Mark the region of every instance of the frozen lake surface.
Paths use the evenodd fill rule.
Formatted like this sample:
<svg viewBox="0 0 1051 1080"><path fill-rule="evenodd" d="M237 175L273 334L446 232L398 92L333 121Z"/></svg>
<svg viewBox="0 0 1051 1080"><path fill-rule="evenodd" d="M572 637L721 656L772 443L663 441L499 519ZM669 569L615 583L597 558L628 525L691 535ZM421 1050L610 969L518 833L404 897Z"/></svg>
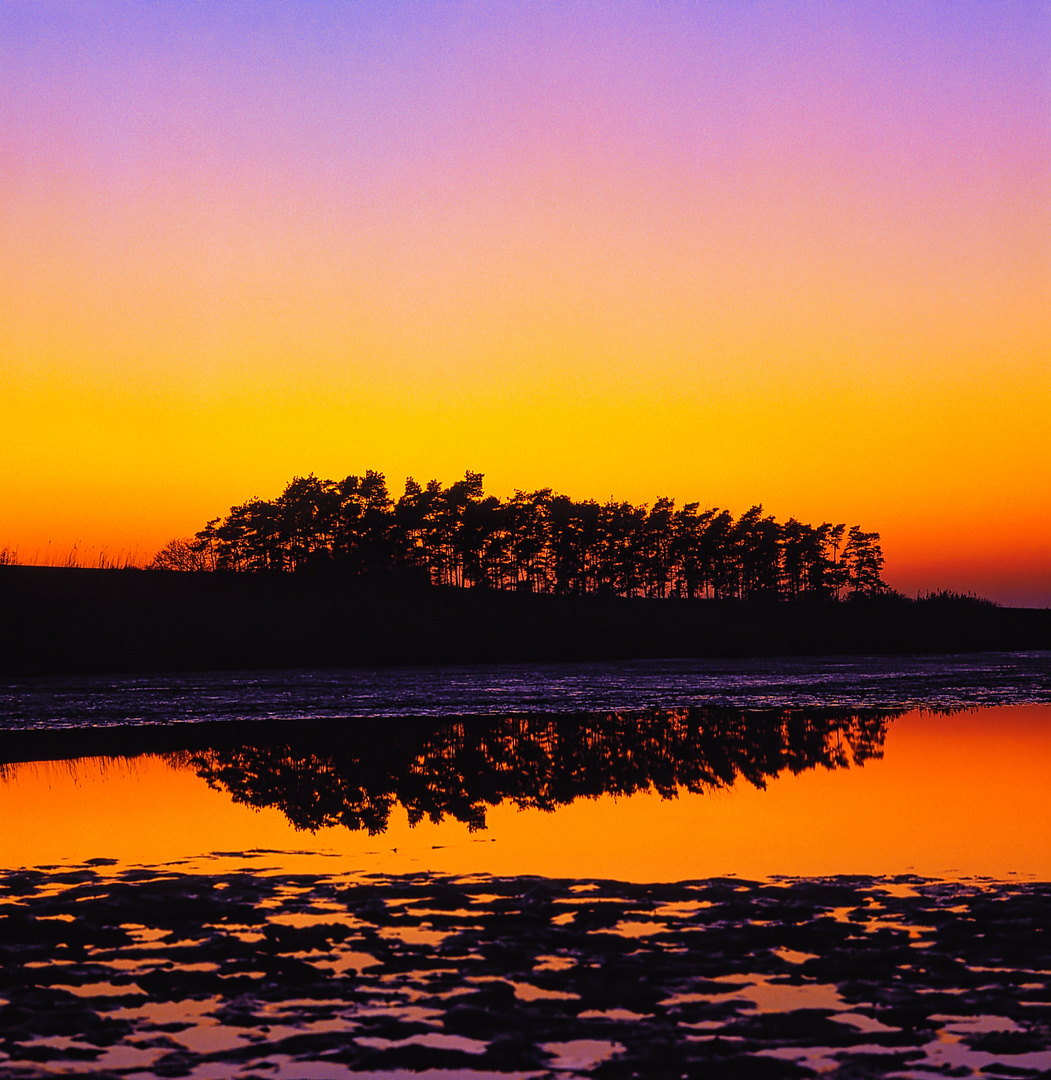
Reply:
<svg viewBox="0 0 1051 1080"><path fill-rule="evenodd" d="M1051 703L1051 652L974 654L962 656L796 658L733 661L679 660L578 664L191 673L179 675L74 677L0 682L0 729L264 719L279 720L420 716L439 717L525 713L572 713L715 705L742 707L903 708L953 709L978 706Z"/></svg>

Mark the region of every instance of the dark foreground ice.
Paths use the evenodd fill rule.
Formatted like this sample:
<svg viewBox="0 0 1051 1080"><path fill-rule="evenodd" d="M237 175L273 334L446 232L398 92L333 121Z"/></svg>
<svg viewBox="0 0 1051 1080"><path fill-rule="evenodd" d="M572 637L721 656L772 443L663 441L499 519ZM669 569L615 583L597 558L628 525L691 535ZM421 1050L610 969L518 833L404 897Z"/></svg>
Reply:
<svg viewBox="0 0 1051 1080"><path fill-rule="evenodd" d="M177 675L95 676L18 680L0 683L0 730L243 720L333 720L382 717L439 717L534 713L572 713L715 706L746 708L816 707L832 709L895 708L961 709L979 706L1051 703L1051 652L970 654L961 656L781 658L737 661L684 659L608 663L488 665L445 667L194 673Z"/></svg>
<svg viewBox="0 0 1051 1080"><path fill-rule="evenodd" d="M499 877L291 875L270 869L267 852L247 852L236 872L169 866L123 869L103 864L9 872L0 877L0 1073L6 1077L64 1074L187 1077L468 1077L833 1077L1046 1076L1051 1068L1051 888L1049 884L866 878L751 881L724 879L663 885Z"/></svg>

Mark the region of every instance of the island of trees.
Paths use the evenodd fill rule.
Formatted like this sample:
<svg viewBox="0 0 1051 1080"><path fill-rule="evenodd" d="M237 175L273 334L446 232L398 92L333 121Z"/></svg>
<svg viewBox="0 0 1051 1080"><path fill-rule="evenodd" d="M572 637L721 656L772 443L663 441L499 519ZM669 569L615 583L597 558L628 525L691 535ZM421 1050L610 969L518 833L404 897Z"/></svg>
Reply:
<svg viewBox="0 0 1051 1080"><path fill-rule="evenodd" d="M274 501L250 500L204 526L195 536L170 542L145 569L0 565L0 676L17 677L86 673L496 663L553 663L677 657L731 657L1003 651L1051 648L1051 610L1006 609L975 597L943 592L909 599L884 585L879 534L842 524L777 521L756 505L741 515L660 498L650 505L574 500L546 488L501 499L485 495L481 474L471 473L451 485L407 481L401 497L392 497L381 473L335 481L297 476Z"/></svg>
<svg viewBox="0 0 1051 1080"><path fill-rule="evenodd" d="M152 569L217 571L299 571L327 565L364 578L398 576L435 585L562 595L600 594L623 597L734 599L871 596L886 592L879 534L840 524L809 525L792 518L780 524L757 504L735 519L728 511L660 498L650 506L614 501L575 501L548 488L515 494L506 500L484 494L482 474L470 472L447 488L435 480L423 487L410 477L401 496L394 500L380 471L336 481L296 476L272 502L254 498L211 521L192 538L173 540L152 559Z"/></svg>

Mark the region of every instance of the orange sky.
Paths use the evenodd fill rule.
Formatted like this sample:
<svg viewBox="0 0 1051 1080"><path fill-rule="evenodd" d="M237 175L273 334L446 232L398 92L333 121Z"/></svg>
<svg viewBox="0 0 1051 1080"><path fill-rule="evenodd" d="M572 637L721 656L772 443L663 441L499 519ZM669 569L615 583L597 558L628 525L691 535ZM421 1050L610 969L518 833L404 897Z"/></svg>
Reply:
<svg viewBox="0 0 1051 1080"><path fill-rule="evenodd" d="M845 521L882 532L889 582L899 588L969 588L1009 602L1051 604L1051 83L1046 54L1051 18L1046 5L929 3L711 5L624 3L598 9L528 3L502 8L395 2L359 11L341 4L90 5L0 0L0 542L26 562L148 554L252 496L274 497L294 473L337 478L377 467L397 490L407 475L450 482L472 468L495 494L547 485L579 498L650 500L663 494L741 512L757 501L780 518Z"/></svg>
<svg viewBox="0 0 1051 1080"><path fill-rule="evenodd" d="M785 773L760 792L742 780L730 790L663 801L655 795L579 800L557 812L521 811L507 804L489 810L486 831L473 833L454 821L408 827L402 809L395 809L388 832L376 837L332 827L313 834L293 830L278 810L251 811L210 789L190 771L170 769L159 757L15 766L0 784L0 820L16 825L0 831L0 866L36 865L106 856L131 863L172 861L218 851L263 849L326 851L335 858L267 857L268 864L325 871L489 873L668 881L733 873L741 876L916 873L929 876L1020 875L1051 880L1051 706L1013 706L940 716L914 711L890 722L883 758L846 770Z"/></svg>

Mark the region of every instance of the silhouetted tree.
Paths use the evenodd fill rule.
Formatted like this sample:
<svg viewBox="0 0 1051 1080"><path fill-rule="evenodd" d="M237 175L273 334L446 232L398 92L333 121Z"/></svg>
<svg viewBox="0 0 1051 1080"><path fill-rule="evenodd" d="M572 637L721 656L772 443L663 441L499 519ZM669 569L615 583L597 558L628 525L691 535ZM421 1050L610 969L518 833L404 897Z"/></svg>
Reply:
<svg viewBox="0 0 1051 1080"><path fill-rule="evenodd" d="M646 595L662 598L668 596L671 590L675 556L674 501L663 497L658 499L646 517L642 527L641 540L641 574Z"/></svg>
<svg viewBox="0 0 1051 1080"><path fill-rule="evenodd" d="M700 538L699 555L706 595L716 599L728 598L736 595L736 585L738 578L738 562L736 546L734 542L735 528L732 516L727 510L715 511L708 521Z"/></svg>
<svg viewBox="0 0 1051 1080"><path fill-rule="evenodd" d="M779 595L779 552L778 547L779 529L772 516L762 517L762 506L752 506L738 521L733 530L733 541L737 550L737 564L739 569L738 594L741 598L748 599L762 596L775 597Z"/></svg>
<svg viewBox="0 0 1051 1080"><path fill-rule="evenodd" d="M853 595L873 595L886 590L886 586L881 577L884 559L879 544L880 537L878 533L867 533L862 531L858 525L851 526L843 552L843 562L846 586Z"/></svg>
<svg viewBox="0 0 1051 1080"><path fill-rule="evenodd" d="M337 522L340 500L336 485L329 481L321 481L312 474L304 478L294 477L276 502L279 541L284 565L293 570L300 569L321 557L329 557L338 542Z"/></svg>
<svg viewBox="0 0 1051 1080"><path fill-rule="evenodd" d="M338 562L359 574L374 574L393 570L398 562L399 548L405 547L395 539L395 508L388 492L383 474L369 469L363 478L348 476L336 486L338 505L335 521L333 555Z"/></svg>
<svg viewBox="0 0 1051 1080"><path fill-rule="evenodd" d="M505 533L510 560L510 572L507 584L514 588L540 592L551 588L552 490L548 488L526 493L518 490L506 506Z"/></svg>
<svg viewBox="0 0 1051 1080"><path fill-rule="evenodd" d="M192 538L179 538L171 541L160 550L147 565L146 569L155 569L189 571L199 571L212 569L205 550Z"/></svg>
<svg viewBox="0 0 1051 1080"><path fill-rule="evenodd" d="M549 537L554 591L560 594L580 594L595 590L599 507L594 501L576 503L564 496L555 496L548 503Z"/></svg>

